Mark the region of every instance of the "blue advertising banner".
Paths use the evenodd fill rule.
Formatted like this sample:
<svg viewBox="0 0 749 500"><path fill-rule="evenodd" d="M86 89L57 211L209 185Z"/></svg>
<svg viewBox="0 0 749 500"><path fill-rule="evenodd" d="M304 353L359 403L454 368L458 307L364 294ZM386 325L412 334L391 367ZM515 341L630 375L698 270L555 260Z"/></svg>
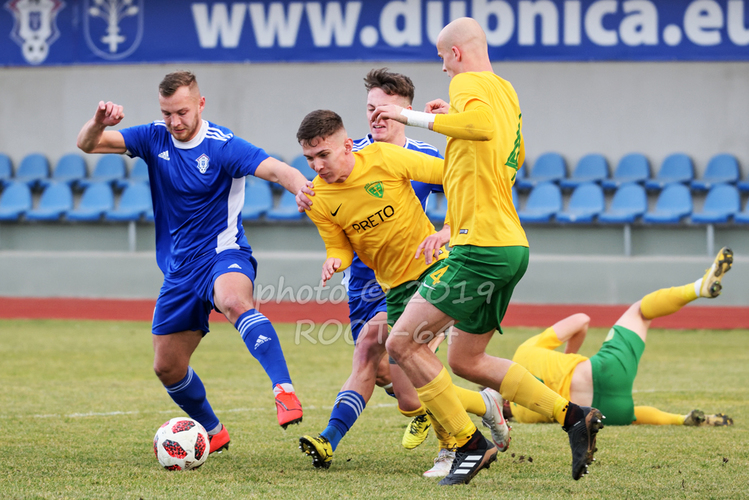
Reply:
<svg viewBox="0 0 749 500"><path fill-rule="evenodd" d="M434 61L438 59L434 45L441 28L452 19L463 16L473 17L484 27L492 60L598 61L731 60L749 60L749 0L463 0L253 1L249 2L165 0L0 0L0 66L120 63L207 62L297 62L373 60Z"/></svg>

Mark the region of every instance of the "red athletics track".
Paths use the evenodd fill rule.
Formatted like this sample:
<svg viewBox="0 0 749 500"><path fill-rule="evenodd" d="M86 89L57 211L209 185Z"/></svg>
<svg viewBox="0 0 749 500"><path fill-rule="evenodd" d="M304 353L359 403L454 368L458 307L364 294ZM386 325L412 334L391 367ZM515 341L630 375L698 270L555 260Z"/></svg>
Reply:
<svg viewBox="0 0 749 500"><path fill-rule="evenodd" d="M0 318L61 319L120 320L151 321L155 300L52 298L34 298L0 297ZM591 327L611 327L628 306L622 305L545 305L512 303L509 308L502 326L546 327L571 314L583 312L591 316ZM710 307L690 305L675 314L654 320L653 327L675 329L749 329L749 307ZM326 304L282 302L262 304L259 309L273 322L288 323L304 320L320 323L330 320L348 322L348 308L346 303ZM211 317L211 321L225 321L223 316L214 312Z"/></svg>

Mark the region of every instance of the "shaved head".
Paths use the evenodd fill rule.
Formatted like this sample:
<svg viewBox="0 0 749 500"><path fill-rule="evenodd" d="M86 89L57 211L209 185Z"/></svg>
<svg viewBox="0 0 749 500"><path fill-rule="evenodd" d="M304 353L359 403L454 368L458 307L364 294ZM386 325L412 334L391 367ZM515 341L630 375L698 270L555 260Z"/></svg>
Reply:
<svg viewBox="0 0 749 500"><path fill-rule="evenodd" d="M439 55L443 60L443 71L447 72L451 77L464 72L493 71L488 54L488 47L485 32L475 19L464 17L453 21L443 28L438 37L436 45Z"/></svg>

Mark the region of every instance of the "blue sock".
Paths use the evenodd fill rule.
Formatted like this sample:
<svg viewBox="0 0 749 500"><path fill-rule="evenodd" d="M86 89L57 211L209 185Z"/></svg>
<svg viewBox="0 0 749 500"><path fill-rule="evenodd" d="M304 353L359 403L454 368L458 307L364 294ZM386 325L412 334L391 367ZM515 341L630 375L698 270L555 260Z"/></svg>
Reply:
<svg viewBox="0 0 749 500"><path fill-rule="evenodd" d="M320 435L324 437L330 442L333 450L335 450L338 444L343 437L353 425L360 415L366 405L364 398L355 391L341 391L337 397L330 418L328 426Z"/></svg>
<svg viewBox="0 0 749 500"><path fill-rule="evenodd" d="M255 309L250 309L239 317L234 326L240 333L242 338L251 354L258 360L270 378L273 388L278 384L287 383L292 384L283 352L277 335L269 320Z"/></svg>
<svg viewBox="0 0 749 500"><path fill-rule="evenodd" d="M197 421L207 430L211 430L218 426L219 421L206 397L206 392L203 383L191 367L188 367L187 375L180 381L172 385L164 386L168 393L175 403L181 408L193 419Z"/></svg>

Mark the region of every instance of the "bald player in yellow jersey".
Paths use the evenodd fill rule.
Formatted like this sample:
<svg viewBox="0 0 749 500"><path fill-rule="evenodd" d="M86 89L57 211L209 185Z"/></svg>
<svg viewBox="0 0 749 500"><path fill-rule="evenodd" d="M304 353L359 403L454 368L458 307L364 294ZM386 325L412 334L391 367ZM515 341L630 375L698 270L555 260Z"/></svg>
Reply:
<svg viewBox="0 0 749 500"><path fill-rule="evenodd" d="M707 416L700 410L694 410L686 415L668 413L653 407L635 406L632 393L633 385L652 319L675 313L687 304L701 297L714 298L720 294L722 277L733 265L733 252L725 246L719 252L712 265L698 281L681 286L658 290L647 295L633 305L618 319L606 338L600 350L590 358L577 354L584 341L590 320L587 315L580 313L564 318L543 332L528 339L516 350L513 360L525 367L547 386L578 404L596 405L607 417L607 425L627 425L631 424L709 426L733 425L733 419L721 413ZM550 422L550 418L513 403L506 408L515 420L524 423ZM560 352L554 349L565 344L565 352Z"/></svg>
<svg viewBox="0 0 749 500"><path fill-rule="evenodd" d="M455 374L486 387L499 391L502 397L556 420L567 430L572 451L572 476L576 481L586 472L595 451L596 434L602 426L602 415L597 409L575 405L545 386L518 363L486 355L486 347L495 331L499 330L513 291L528 266L528 243L512 203L511 188L525 155L522 131L522 116L516 93L511 84L494 73L489 59L485 33L474 19L460 18L447 25L438 35L437 50L443 61L443 69L451 78L449 104L439 99L428 103L425 112L418 112L390 104L377 107L370 117L373 122L389 119L448 135L442 185L448 202L451 252L427 277L393 329L386 344L388 352L409 377L426 409L456 440L459 446L450 472L439 484L466 484L480 471L496 459L497 447L483 437L461 406L453 390L450 375L431 351L413 340L416 332L438 332L457 322L449 343L448 361Z"/></svg>
<svg viewBox="0 0 749 500"><path fill-rule="evenodd" d="M322 270L323 285L337 272L348 268L356 252L363 263L374 271L377 281L386 293L388 322L396 321L426 274L448 255L442 244L424 258L414 258L417 249L435 241L435 229L424 212L411 184L411 180L434 184L442 183L443 159L384 142L376 142L358 151L353 151L353 141L348 137L341 118L333 111L319 110L308 114L300 125L297 138L310 165L317 174L309 194L314 194L314 202L309 203L308 215L316 225L325 244L327 257ZM329 468L337 444L362 412L374 389L374 374L385 350L384 339L364 342L367 362L355 359L353 367L373 372L363 381L346 383L336 399L330 425L317 437L307 435L300 438L300 449L313 458L313 465L318 468ZM454 387L461 408L483 417L496 411L496 423L507 429L501 414L501 405L493 398L496 408L488 408L480 392ZM427 345L435 336L422 336L417 340Z"/></svg>

